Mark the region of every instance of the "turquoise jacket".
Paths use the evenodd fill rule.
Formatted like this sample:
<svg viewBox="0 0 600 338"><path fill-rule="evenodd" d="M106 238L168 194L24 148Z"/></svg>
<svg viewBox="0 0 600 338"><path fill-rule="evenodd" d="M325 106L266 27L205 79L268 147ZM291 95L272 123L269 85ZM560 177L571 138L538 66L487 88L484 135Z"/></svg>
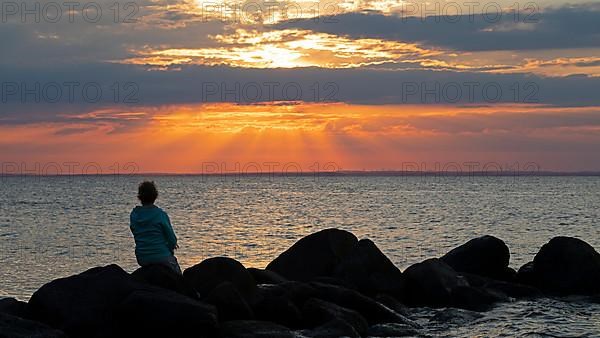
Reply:
<svg viewBox="0 0 600 338"><path fill-rule="evenodd" d="M160 208L154 205L148 205L146 206L138 206L133 209L130 216L130 228L135 240L136 245L135 252L137 260L140 265L145 265L166 260L169 257L173 255L177 243L177 239L167 214Z"/></svg>

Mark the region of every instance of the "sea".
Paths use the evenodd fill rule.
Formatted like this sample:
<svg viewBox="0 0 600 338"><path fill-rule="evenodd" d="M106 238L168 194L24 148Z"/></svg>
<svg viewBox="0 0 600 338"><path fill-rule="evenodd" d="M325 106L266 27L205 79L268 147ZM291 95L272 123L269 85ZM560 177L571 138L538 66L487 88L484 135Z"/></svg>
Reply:
<svg viewBox="0 0 600 338"><path fill-rule="evenodd" d="M353 232L360 238L370 238L401 269L431 257L438 257L472 238L488 234L504 239L511 252L510 266L516 269L533 258L541 246L555 236L563 235L577 237L600 249L600 176L546 176L516 175L496 176L398 175L314 175L208 175L0 176L0 297L14 297L26 301L41 286L54 279L79 273L91 267L115 263L131 272L137 268L134 252L134 241L129 229L129 214L136 204L137 185L143 180L154 180L159 190L157 204L169 214L181 247L176 253L181 266L185 269L209 257L226 256L237 259L247 267L263 268L280 253L304 236L325 228L339 228ZM600 337L600 305L584 298L572 297L508 302L499 304L491 310L480 314L450 309L412 309L409 315L424 326L426 334L437 337Z"/></svg>

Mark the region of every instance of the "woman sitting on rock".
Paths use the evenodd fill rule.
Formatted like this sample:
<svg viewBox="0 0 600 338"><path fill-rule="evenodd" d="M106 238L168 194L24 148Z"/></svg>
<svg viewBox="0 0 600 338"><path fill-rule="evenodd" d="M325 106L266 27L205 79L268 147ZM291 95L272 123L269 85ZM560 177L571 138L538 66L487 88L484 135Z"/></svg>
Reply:
<svg viewBox="0 0 600 338"><path fill-rule="evenodd" d="M179 274L183 274L182 273L173 250L178 249L177 240L168 216L162 209L153 204L158 196L158 192L154 183L155 182L145 181L139 185L138 192L138 198L142 205L134 208L131 213L130 218L130 228L135 240L136 245L135 252L137 261L140 266L144 266L154 264L159 264L167 266Z"/></svg>

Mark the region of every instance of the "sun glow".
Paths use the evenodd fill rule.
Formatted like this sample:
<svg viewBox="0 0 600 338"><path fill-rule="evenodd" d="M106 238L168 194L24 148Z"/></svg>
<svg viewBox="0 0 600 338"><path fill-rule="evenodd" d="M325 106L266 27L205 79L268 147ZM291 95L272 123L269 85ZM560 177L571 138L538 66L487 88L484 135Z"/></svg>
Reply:
<svg viewBox="0 0 600 338"><path fill-rule="evenodd" d="M443 54L441 51L426 49L414 44L376 39L352 39L335 35L301 30L284 30L272 32L262 32L239 29L232 34L212 36L213 39L226 47L210 48L153 50L138 52L139 56L126 60L125 63L141 64L159 66L182 64L221 65L256 68L287 68L302 67L349 68L400 61L415 63L432 62L429 58Z"/></svg>
<svg viewBox="0 0 600 338"><path fill-rule="evenodd" d="M586 108L562 108L528 105L507 105L463 107L439 106L368 106L339 103L290 103L274 102L266 104L240 105L223 103L140 108L125 110L103 110L77 115L63 116L62 122L0 128L0 147L7 149L13 144L28 140L32 146L43 150L39 161L68 161L75 157L81 161L102 162L104 153L107 161L136 162L143 171L160 172L199 172L202 162L298 162L305 168L315 162L335 162L343 169L399 167L402 161L420 161L424 150L429 158L443 160L450 156L454 159L464 155L467 160L474 150L481 149L481 156L497 156L497 152L487 152L488 143L501 142L528 135L536 139L554 140L559 134L563 142L585 140L597 143L597 126L591 123L594 115ZM581 125L549 126L545 121L568 116L585 121ZM5 154L10 161L22 161L23 152ZM32 140L43 140L43 144L36 144ZM527 120L528 127L524 127L523 119Z"/></svg>

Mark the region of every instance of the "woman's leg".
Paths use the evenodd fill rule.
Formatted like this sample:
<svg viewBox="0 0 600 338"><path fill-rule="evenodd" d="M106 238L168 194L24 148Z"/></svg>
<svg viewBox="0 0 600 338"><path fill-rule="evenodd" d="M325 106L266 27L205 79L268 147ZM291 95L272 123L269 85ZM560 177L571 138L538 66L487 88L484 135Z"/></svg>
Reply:
<svg viewBox="0 0 600 338"><path fill-rule="evenodd" d="M168 266L173 270L180 275L182 275L182 272L177 260L175 256L170 256L163 264L167 265Z"/></svg>

